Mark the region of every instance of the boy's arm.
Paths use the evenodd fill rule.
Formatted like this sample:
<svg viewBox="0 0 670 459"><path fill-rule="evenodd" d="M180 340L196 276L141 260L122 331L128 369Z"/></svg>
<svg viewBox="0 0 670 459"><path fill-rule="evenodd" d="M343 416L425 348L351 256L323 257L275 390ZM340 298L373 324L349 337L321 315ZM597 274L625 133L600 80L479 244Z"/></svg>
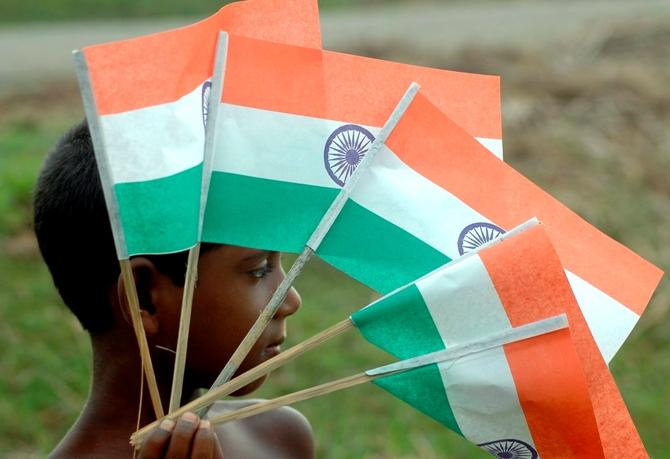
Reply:
<svg viewBox="0 0 670 459"><path fill-rule="evenodd" d="M139 452L139 459L161 459L165 458L178 459L223 459L223 454L217 437L207 420L201 420L192 413L186 413L180 417L176 423L170 420L163 421L149 436L144 442Z"/></svg>

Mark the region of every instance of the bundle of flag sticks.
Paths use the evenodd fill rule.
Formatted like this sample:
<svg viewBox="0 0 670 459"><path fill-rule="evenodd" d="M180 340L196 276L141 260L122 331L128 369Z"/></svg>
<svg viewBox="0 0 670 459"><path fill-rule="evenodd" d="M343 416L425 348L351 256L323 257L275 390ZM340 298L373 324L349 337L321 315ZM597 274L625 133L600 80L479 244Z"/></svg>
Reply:
<svg viewBox="0 0 670 459"><path fill-rule="evenodd" d="M645 309L662 272L596 229L502 161L499 78L426 68L322 50L316 0L249 0L226 6L210 18L190 26L158 34L86 48L74 53L78 76L151 399L158 421L134 433L131 442L137 446L165 415L159 397L129 263L130 256L190 250L168 417L173 418L188 410L200 410L332 338L355 328L369 341L401 361L211 419L217 424L371 381L491 453L521 451L520 457L622 457L645 457L644 447L607 367ZM202 242L245 246L300 254L283 281L207 394L180 408L188 329L200 248ZM314 254L385 296L325 331L237 377L231 378L284 300L295 279ZM272 232L258 231L258 218L273 221Z"/></svg>

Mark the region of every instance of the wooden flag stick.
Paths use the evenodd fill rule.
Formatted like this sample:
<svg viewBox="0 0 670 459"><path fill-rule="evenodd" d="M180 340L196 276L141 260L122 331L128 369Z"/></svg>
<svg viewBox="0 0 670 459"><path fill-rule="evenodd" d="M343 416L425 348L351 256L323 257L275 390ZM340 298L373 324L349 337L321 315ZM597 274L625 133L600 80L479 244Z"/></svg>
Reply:
<svg viewBox="0 0 670 459"><path fill-rule="evenodd" d="M310 388L263 402L257 403L229 413L209 419L212 425L220 424L226 422L242 419L259 414L281 407L335 392L371 381L382 376L370 376L365 373L360 373L355 375Z"/></svg>
<svg viewBox="0 0 670 459"><path fill-rule="evenodd" d="M479 353L489 349L498 348L506 344L521 341L563 329L568 327L567 315L563 314L514 328L501 330L472 341L454 345L444 350L430 353L369 370L355 375L319 385L270 400L254 404L238 410L218 416L209 419L212 425L242 419L269 411L273 409L335 392L380 378L413 370L422 367L448 361L455 361L465 356Z"/></svg>
<svg viewBox="0 0 670 459"><path fill-rule="evenodd" d="M185 365L193 298L194 291L197 280L197 270L201 245L199 243L189 251L182 301L179 327L174 366L171 392L169 406L169 413L175 410L179 407L181 400Z"/></svg>
<svg viewBox="0 0 670 459"><path fill-rule="evenodd" d="M166 418L174 420L186 411L196 411L208 406L217 400L241 388L291 361L310 350L315 348L329 340L355 327L351 319L347 319L338 323L255 367L178 409L169 413ZM131 443L136 446L142 443L147 434L159 425L162 419L149 424L136 432L131 437Z"/></svg>
<svg viewBox="0 0 670 459"><path fill-rule="evenodd" d="M141 360L145 375L153 408L157 418L162 418L164 414L150 354L147 340L141 318L140 306L131 265L129 259L119 260L122 277L129 306L133 328L138 342Z"/></svg>
<svg viewBox="0 0 670 459"><path fill-rule="evenodd" d="M210 389L211 390L227 382L237 370L285 299L293 283L304 267L306 263L310 260L332 226L349 198L357 182L372 162L374 158L413 100L420 87L417 83L412 83L395 108L393 112L371 146L361 163L346 183L322 218L319 224L310 237L303 251L296 260L284 279L247 334L221 372Z"/></svg>
<svg viewBox="0 0 670 459"><path fill-rule="evenodd" d="M200 198L200 211L198 227L198 241L201 241L204 217L211 178L215 140L217 122L225 72L228 45L227 44L228 36L226 32L220 32L215 55L215 67L216 71L211 82L211 92L207 104L207 116L205 122L205 144L203 162L203 169ZM183 382L188 342L193 296L198 275L197 271L201 247L200 242L189 251L181 311L178 340L175 352L175 361L169 407L169 412L175 411L180 405L183 388Z"/></svg>

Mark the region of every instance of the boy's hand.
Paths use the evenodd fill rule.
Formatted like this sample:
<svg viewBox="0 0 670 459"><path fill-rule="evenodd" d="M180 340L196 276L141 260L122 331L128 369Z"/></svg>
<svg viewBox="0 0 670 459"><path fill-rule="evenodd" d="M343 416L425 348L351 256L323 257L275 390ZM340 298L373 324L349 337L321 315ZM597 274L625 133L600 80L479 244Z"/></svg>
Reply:
<svg viewBox="0 0 670 459"><path fill-rule="evenodd" d="M164 420L145 440L139 452L139 459L223 459L223 454L217 437L210 425L209 421L199 419L195 414L187 412L178 419L176 424L169 420Z"/></svg>

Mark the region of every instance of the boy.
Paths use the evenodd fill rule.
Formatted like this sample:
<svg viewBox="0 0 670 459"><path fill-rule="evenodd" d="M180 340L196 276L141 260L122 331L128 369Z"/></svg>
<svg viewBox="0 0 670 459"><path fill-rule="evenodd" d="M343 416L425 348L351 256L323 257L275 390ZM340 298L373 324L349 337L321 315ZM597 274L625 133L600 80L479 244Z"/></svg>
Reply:
<svg viewBox="0 0 670 459"><path fill-rule="evenodd" d="M137 427L138 409L141 426L153 420L151 405L145 394L140 408L140 358L128 312L110 227L87 125L83 122L68 132L46 159L36 186L34 225L41 252L62 298L90 335L93 353L93 375L88 401L74 426L51 454L52 458L133 457L128 437ZM279 253L230 246L204 245L199 266L199 278L194 298L184 386L185 397L202 387L209 387L284 277ZM208 422L199 420L192 414L185 415L175 424L166 420L146 443L139 457L202 457L251 458L314 457L314 448L310 425L301 414L289 407L266 414L219 426L214 433ZM136 257L131 261L141 307L141 313L164 406L169 396L180 311L187 253ZM292 289L285 301L240 368L240 374L277 354L286 335L286 319L300 307L300 296ZM216 403L210 412L219 414L250 402L225 401ZM261 379L241 389L235 395L249 394L263 383Z"/></svg>

